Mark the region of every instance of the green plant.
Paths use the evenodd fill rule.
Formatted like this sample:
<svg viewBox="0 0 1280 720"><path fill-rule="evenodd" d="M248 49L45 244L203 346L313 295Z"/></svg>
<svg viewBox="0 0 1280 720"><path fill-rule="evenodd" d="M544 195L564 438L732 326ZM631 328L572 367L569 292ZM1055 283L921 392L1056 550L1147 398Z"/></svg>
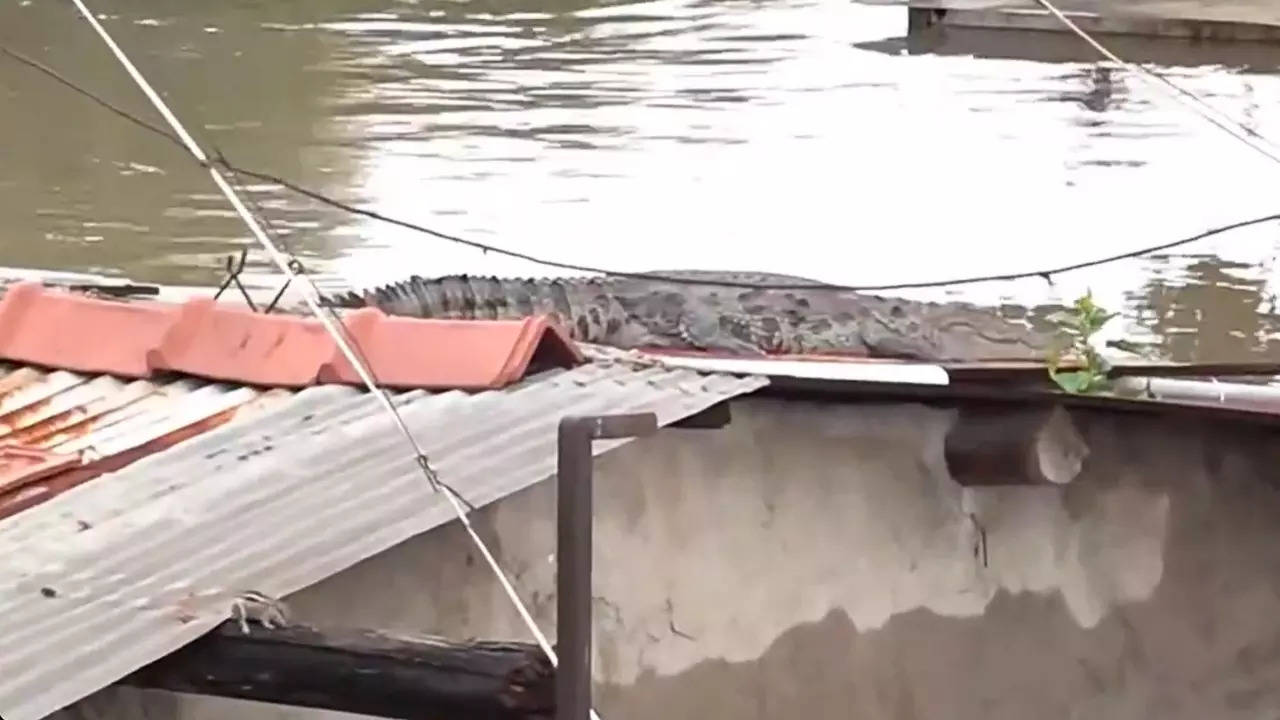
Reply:
<svg viewBox="0 0 1280 720"><path fill-rule="evenodd" d="M1048 370L1049 377L1064 391L1075 394L1101 392L1111 387L1108 379L1109 365L1094 347L1092 339L1117 313L1110 313L1095 303L1090 291L1075 301L1069 310L1056 313L1050 317L1064 337L1066 348L1075 362L1076 370L1060 371L1064 348L1056 348L1049 357Z"/></svg>

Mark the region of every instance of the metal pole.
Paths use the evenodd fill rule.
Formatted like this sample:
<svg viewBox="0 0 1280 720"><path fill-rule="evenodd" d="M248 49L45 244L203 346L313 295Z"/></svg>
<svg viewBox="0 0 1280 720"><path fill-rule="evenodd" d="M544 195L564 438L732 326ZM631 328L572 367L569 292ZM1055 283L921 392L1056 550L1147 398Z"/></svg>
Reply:
<svg viewBox="0 0 1280 720"><path fill-rule="evenodd" d="M593 477L592 444L593 440L643 436L657 432L657 419L654 413L606 416L567 416L560 421L558 432L557 509L557 652L559 660L556 676L556 720L588 720L591 710L591 672L593 501L592 483Z"/></svg>

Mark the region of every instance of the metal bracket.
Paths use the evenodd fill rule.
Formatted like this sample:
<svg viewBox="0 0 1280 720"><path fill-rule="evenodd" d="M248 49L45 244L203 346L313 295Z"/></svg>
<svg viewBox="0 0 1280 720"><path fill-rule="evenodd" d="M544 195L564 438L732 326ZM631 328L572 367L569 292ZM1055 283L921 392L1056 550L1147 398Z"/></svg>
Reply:
<svg viewBox="0 0 1280 720"><path fill-rule="evenodd" d="M244 248L240 253L238 263L233 255L227 255L225 265L226 277L213 296L215 301L234 283L253 312L257 312L257 308L244 285L240 281L240 275L243 271L247 257L248 249Z"/></svg>
<svg viewBox="0 0 1280 720"><path fill-rule="evenodd" d="M592 548L593 544L593 467L592 444L593 440L635 437L653 434L657 429L657 419L654 412L604 416L567 416L561 419L558 430L557 503L557 653L560 661L556 674L556 720L589 720L591 709Z"/></svg>
<svg viewBox="0 0 1280 720"><path fill-rule="evenodd" d="M225 267L226 276L213 297L215 301L233 284L237 287L253 313L259 312L258 308L240 280L240 276L244 270L248 252L248 247L241 250L238 260L232 255L227 255ZM267 306L260 311L264 314L270 314L275 308L292 282L291 276L277 292ZM291 265L299 275L303 272L301 264L296 260L292 260Z"/></svg>
<svg viewBox="0 0 1280 720"><path fill-rule="evenodd" d="M276 307L289 287L292 281L292 277L288 277L284 283L274 296L263 312L265 314L270 314Z"/></svg>

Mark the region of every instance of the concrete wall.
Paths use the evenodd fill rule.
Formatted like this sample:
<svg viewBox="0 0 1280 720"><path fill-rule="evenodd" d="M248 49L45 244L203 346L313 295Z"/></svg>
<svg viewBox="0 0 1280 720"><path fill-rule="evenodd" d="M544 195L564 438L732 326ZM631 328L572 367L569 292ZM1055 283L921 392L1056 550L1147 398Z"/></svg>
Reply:
<svg viewBox="0 0 1280 720"><path fill-rule="evenodd" d="M596 574L598 706L606 720L733 718L982 719L1069 718L1273 718L1280 714L1280 499L1271 481L1280 477L1280 444L1266 431L1132 415L1075 415L1091 451L1080 477L1065 487L962 489L948 477L942 443L955 414L919 406L825 405L752 398L735 404L733 425L723 430L670 430L612 453L598 463ZM525 638L521 624L461 530L450 525L403 544L289 599L304 621L383 627L456 636ZM545 482L481 512L476 520L547 629L553 614L553 488ZM316 718L317 713L228 701L112 691L79 708L82 716ZM970 511L987 531L985 565ZM125 715L110 710L121 703L136 703Z"/></svg>

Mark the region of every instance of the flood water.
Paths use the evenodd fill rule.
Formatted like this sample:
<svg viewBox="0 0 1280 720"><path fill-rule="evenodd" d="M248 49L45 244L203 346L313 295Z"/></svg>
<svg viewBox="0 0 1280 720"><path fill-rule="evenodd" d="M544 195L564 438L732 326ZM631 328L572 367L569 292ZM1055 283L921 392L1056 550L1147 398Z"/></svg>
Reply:
<svg viewBox="0 0 1280 720"><path fill-rule="evenodd" d="M1279 168L1140 79L1102 66L1072 37L980 32L907 40L905 8L807 0L608 2L585 0L223 0L96 0L103 22L202 143L238 164L287 177L353 204L487 243L567 261L633 271L680 268L774 271L845 284L883 284L1039 269L1165 242L1221 224L1280 211ZM181 285L217 283L223 257L246 244L247 234L203 171L175 148L5 57L0 61L0 266L77 270ZM1118 263L1062 276L908 294L1033 305L1069 301L1086 289L1124 315L1110 335L1157 342L1172 359L1230 360L1280 355L1280 324L1271 313L1280 226L1269 225L1219 236L1168 255ZM565 274L559 271L480 252L337 211L271 186L245 183L274 230L313 267L356 287L416 273ZM1159 64L1173 79L1260 132L1280 140L1280 51L1128 39L1114 45L1131 58ZM38 59L99 94L157 121L141 95L69 3L52 0L0 1L0 43ZM253 269L268 270L262 253L252 253Z"/></svg>

